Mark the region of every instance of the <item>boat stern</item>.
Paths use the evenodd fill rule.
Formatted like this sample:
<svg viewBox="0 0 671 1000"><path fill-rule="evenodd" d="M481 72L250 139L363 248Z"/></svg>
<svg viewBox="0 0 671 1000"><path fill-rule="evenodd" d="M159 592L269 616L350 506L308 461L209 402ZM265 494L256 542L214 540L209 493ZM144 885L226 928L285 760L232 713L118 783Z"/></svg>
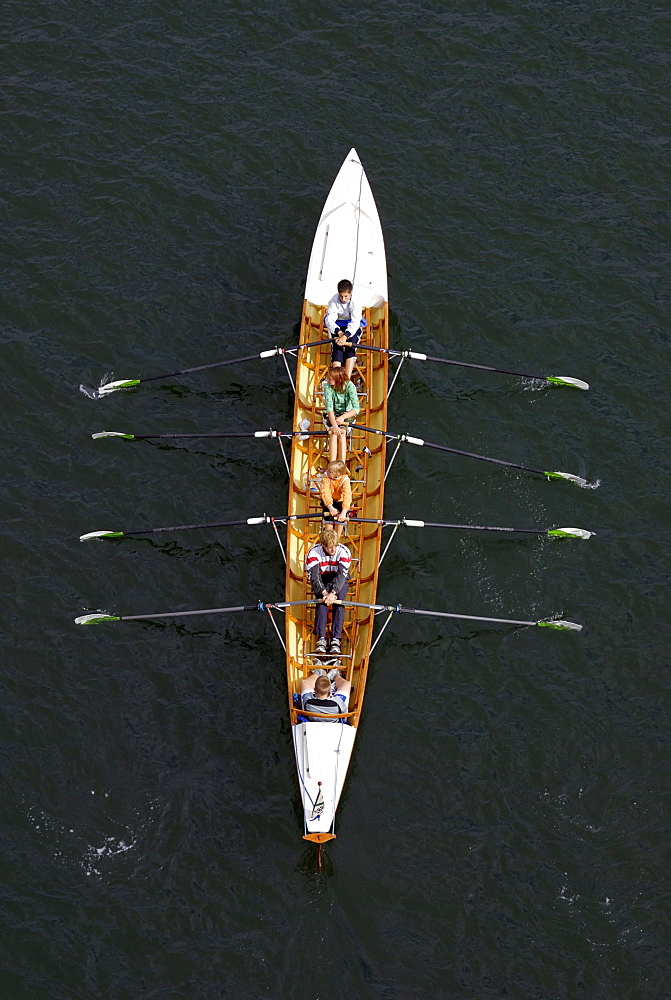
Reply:
<svg viewBox="0 0 671 1000"><path fill-rule="evenodd" d="M345 780L357 729L344 723L308 722L299 722L292 727L295 755L304 814L304 838L320 844L334 838L333 829L337 807Z"/></svg>

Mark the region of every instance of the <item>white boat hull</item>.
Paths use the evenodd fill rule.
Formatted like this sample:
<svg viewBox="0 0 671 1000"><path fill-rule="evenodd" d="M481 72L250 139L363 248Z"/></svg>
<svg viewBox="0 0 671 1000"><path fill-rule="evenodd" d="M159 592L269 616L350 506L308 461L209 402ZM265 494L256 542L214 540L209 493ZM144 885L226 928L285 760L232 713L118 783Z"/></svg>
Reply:
<svg viewBox="0 0 671 1000"><path fill-rule="evenodd" d="M328 196L317 227L309 263L305 296L307 301L316 305L326 305L336 292L338 282L345 277L354 284L354 297L362 307L376 307L387 301L387 278L385 248L379 216L371 189L356 150L352 147L338 174Z"/></svg>
<svg viewBox="0 0 671 1000"><path fill-rule="evenodd" d="M305 722L296 724L292 728L300 791L303 804L306 833L333 833L335 814L347 773L356 734L354 727L340 723Z"/></svg>

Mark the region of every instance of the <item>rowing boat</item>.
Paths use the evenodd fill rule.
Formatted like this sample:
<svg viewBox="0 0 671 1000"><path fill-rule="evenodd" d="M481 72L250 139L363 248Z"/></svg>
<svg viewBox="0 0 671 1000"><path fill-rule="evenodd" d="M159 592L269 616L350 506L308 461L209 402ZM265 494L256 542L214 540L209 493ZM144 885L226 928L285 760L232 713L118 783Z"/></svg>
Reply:
<svg viewBox="0 0 671 1000"><path fill-rule="evenodd" d="M373 195L355 148L344 161L327 199L315 235L308 268L299 344L292 348L275 347L259 353L144 378L125 379L103 384L88 396L99 398L164 378L281 356L296 394L292 431L260 430L189 433L134 434L123 431L95 432L93 439L245 438L277 441L289 475L288 513L276 517L256 516L214 523L142 528L131 531L94 530L79 537L83 540L121 539L126 536L248 525L272 525L286 559L286 600L225 607L135 615L88 613L74 619L79 624L175 618L194 615L267 612L285 648L289 709L304 821L304 838L320 846L335 837L335 819L361 717L370 656L395 613L490 624L578 631L583 626L555 617L535 621L466 615L453 612L376 604L378 568L398 527L501 532L588 539L593 532L573 527L544 529L434 523L416 519L384 520L383 515L384 481L403 443L506 466L554 480L563 479L588 487L587 481L572 474L534 468L433 443L409 434L392 434L387 428L387 399L405 360L425 361L483 369L481 365L436 358L415 350L389 350L386 264L383 237ZM316 652L312 626L315 603L305 570L306 554L317 537L321 519L318 483L327 463L327 434L321 427L324 375L330 361L330 341L324 337L324 312L340 278L351 279L367 323L364 339L358 349L361 412L350 430L348 465L353 488L353 519L347 522L345 541L353 555L340 661L352 686L348 713L337 723L312 722L300 703L301 681L325 660ZM588 383L566 377L548 376L545 382L588 389ZM388 614L371 645L374 616L383 611ZM286 615L285 642L273 616L274 609ZM388 390L388 358L397 357L396 370ZM383 526L394 528L380 555ZM298 357L295 383L286 356ZM386 441L395 441L395 450L386 464ZM286 552L277 527L287 525ZM282 442L292 441L290 463Z"/></svg>
<svg viewBox="0 0 671 1000"><path fill-rule="evenodd" d="M306 553L317 538L320 525L319 481L328 460L328 442L323 436L293 437L291 457L288 513L301 516L287 523L286 601L291 603L286 615L286 657L289 703L298 778L304 813L304 838L319 844L334 838L335 814L346 777L363 706L374 619L373 610L349 607L346 614L341 661L353 688L344 724L322 724L308 720L297 704L302 679L321 663L312 633L314 606L292 604L313 597L305 571ZM388 348L387 276L383 235L373 194L355 148L348 154L330 190L316 230L308 268L299 343L324 341L323 315L340 279L347 277L354 283L354 296L364 307L366 343L379 348ZM357 517L379 520L383 515L386 438L382 435L372 436L354 429L349 442L348 463L353 493L352 507ZM348 602L375 604L382 526L358 522L347 525L347 536L342 539L352 554ZM293 429L321 427L323 406L322 381L331 360L329 343L298 353ZM368 350L357 362L361 379L359 423L386 432L388 355Z"/></svg>

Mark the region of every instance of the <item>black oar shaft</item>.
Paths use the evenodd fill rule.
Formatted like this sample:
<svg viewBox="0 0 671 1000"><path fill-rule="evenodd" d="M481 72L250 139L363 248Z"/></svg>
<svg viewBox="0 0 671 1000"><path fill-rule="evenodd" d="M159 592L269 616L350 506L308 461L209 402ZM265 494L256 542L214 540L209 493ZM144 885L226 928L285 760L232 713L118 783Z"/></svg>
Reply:
<svg viewBox="0 0 671 1000"><path fill-rule="evenodd" d="M505 466L519 469L541 475L546 473L542 470L507 461L497 459L478 454L424 441L423 446L446 452Z"/></svg>
<svg viewBox="0 0 671 1000"><path fill-rule="evenodd" d="M404 613L454 619L461 619L491 623L527 626L536 626L538 622L505 619L432 611L407 607L400 605L389 605L369 604L345 600L333 602L343 604L344 606L359 607L379 611L388 611L396 613Z"/></svg>
<svg viewBox="0 0 671 1000"><path fill-rule="evenodd" d="M429 522L424 522L424 526L451 529L455 529L517 533L547 534L547 529L526 529L510 527L490 526L439 523Z"/></svg>
<svg viewBox="0 0 671 1000"><path fill-rule="evenodd" d="M246 525L250 523L249 518L217 522L183 525L140 529L122 532L124 536L166 532L170 532ZM267 523L292 521L302 519L321 519L322 514L308 514L304 515L288 515L268 516L264 515L258 519L251 519L251 523Z"/></svg>
<svg viewBox="0 0 671 1000"><path fill-rule="evenodd" d="M408 523L405 518L397 519L377 519L352 517L347 519L349 522L378 524L384 526L411 526L431 527L451 529L527 533L540 534L547 534L547 529L526 529L510 527L489 526L443 523L422 521L417 524L412 520Z"/></svg>
<svg viewBox="0 0 671 1000"><path fill-rule="evenodd" d="M547 381L547 376L540 375L499 368L449 359L440 358L435 356L426 355L422 353L421 359L437 363L441 363L452 366L456 366L485 371L507 374L515 376L534 379L543 381ZM369 350L387 354L391 356L402 356L411 358L420 353L412 350L407 351L403 351L381 348L372 345L358 344L357 349Z"/></svg>
<svg viewBox="0 0 671 1000"><path fill-rule="evenodd" d="M262 611L274 608L281 608L318 603L315 599L289 602L258 602L254 604L242 606L201 609L186 611L174 611L127 616L119 616L118 621L148 620L183 617L212 614L248 611Z"/></svg>
<svg viewBox="0 0 671 1000"><path fill-rule="evenodd" d="M243 432L208 432L186 433L140 434L133 435L133 440L158 439L211 439L228 438L232 439L239 438L289 438L297 436L305 437L316 436L327 436L328 432L324 431L274 431L270 433L261 434L253 431Z"/></svg>
<svg viewBox="0 0 671 1000"><path fill-rule="evenodd" d="M229 612L235 612L257 610L258 606L256 603L252 605L222 608L200 609L191 611L155 613L119 617L119 621L128 621L148 619L158 619L180 617Z"/></svg>
<svg viewBox="0 0 671 1000"><path fill-rule="evenodd" d="M150 377L146 377L139 380L141 383L173 377L235 364L241 363L259 358L259 353L251 355L189 368Z"/></svg>
<svg viewBox="0 0 671 1000"><path fill-rule="evenodd" d="M429 442L409 435L400 435L362 425L352 424L353 428L369 432L392 440L405 441L441 451L518 469L545 476L546 471L494 458Z"/></svg>
<svg viewBox="0 0 671 1000"><path fill-rule="evenodd" d="M157 439L178 439L201 438L236 438L255 437L254 432L214 432L212 433L174 433L152 434L134 435L134 440Z"/></svg>
<svg viewBox="0 0 671 1000"><path fill-rule="evenodd" d="M439 363L442 363L453 366L457 366L479 370L508 374L520 377L530 378L540 380L546 380L546 376L535 375L509 370L459 361L455 360L445 359L427 355L426 360Z"/></svg>
<svg viewBox="0 0 671 1000"><path fill-rule="evenodd" d="M512 620L488 617L466 615L433 611L429 611L421 609L417 609L401 606L398 610L402 613L415 614L433 617L456 619L461 619L500 624L509 624L531 626L535 626L537 622L531 621Z"/></svg>
<svg viewBox="0 0 671 1000"><path fill-rule="evenodd" d="M265 352L257 353L251 355L184 369L177 371L140 379L140 383L168 378L231 365L261 358L263 358ZM286 349L286 353L330 343L330 339L311 343L301 344L294 348ZM265 356L269 357L275 356L279 353L284 353L284 349L279 349Z"/></svg>

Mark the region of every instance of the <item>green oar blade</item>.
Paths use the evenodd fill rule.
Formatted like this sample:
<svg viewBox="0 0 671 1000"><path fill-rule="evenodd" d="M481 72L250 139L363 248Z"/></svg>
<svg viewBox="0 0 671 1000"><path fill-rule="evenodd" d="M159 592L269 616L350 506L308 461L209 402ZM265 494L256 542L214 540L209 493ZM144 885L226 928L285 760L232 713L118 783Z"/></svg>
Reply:
<svg viewBox="0 0 671 1000"><path fill-rule="evenodd" d="M589 384L585 381L570 377L562 376L550 376L545 378L547 382L555 385L572 387L585 391L589 389Z"/></svg>
<svg viewBox="0 0 671 1000"><path fill-rule="evenodd" d="M560 620L549 620L536 622L536 626L562 630L573 630L578 631L582 630L582 625L575 623L559 619Z"/></svg>
<svg viewBox="0 0 671 1000"><path fill-rule="evenodd" d="M585 539L586 540L593 536L596 533L584 529L572 527L561 527L557 528L547 530L547 536L560 537L564 537Z"/></svg>
<svg viewBox="0 0 671 1000"><path fill-rule="evenodd" d="M128 440L135 440L135 435L122 432L108 431L92 433L91 437L95 440L105 438L112 438L110 437L120 438Z"/></svg>
<svg viewBox="0 0 671 1000"><path fill-rule="evenodd" d="M75 618L75 623L79 625L95 624L120 621L121 616L113 616L101 613L89 614Z"/></svg>
<svg viewBox="0 0 671 1000"><path fill-rule="evenodd" d="M107 395L120 390L131 388L140 384L141 380L139 379L129 379L127 380L118 380L102 385L98 390L99 396Z"/></svg>
<svg viewBox="0 0 671 1000"><path fill-rule="evenodd" d="M584 488L596 488L597 484L592 484L583 478L575 475L559 471L544 471L543 474L549 479L563 479L575 483Z"/></svg>
<svg viewBox="0 0 671 1000"><path fill-rule="evenodd" d="M119 531L102 531L94 531L83 534L79 538L80 542L95 539L104 539L124 537L124 533Z"/></svg>

